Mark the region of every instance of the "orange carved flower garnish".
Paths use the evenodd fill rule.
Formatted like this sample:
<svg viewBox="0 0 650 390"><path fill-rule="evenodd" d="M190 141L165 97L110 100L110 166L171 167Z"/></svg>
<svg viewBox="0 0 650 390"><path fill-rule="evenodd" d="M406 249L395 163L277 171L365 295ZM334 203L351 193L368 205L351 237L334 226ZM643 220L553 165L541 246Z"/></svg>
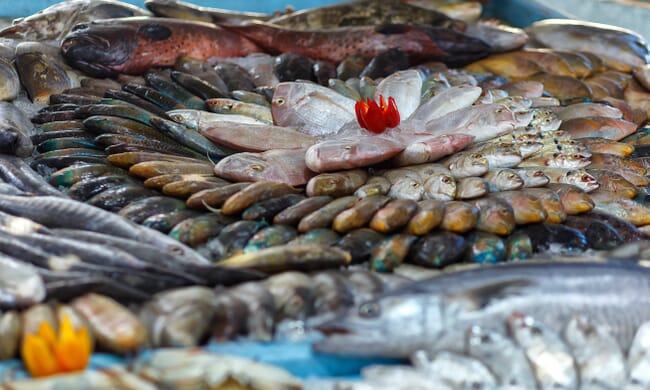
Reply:
<svg viewBox="0 0 650 390"><path fill-rule="evenodd" d="M355 110L357 121L361 127L375 133L379 134L383 132L388 128L396 127L400 122L400 115L393 97L389 97L387 103L384 99L383 95L379 96L379 104L373 100L368 98L366 102L362 100L357 101L355 105Z"/></svg>
<svg viewBox="0 0 650 390"><path fill-rule="evenodd" d="M24 364L31 375L35 377L41 377L66 372L82 371L88 365L92 349L92 344L86 328L82 326L76 331L69 316L64 316L59 325L59 332L57 336L50 324L44 321L39 325L38 334L27 334L23 340L21 347L21 353Z"/></svg>

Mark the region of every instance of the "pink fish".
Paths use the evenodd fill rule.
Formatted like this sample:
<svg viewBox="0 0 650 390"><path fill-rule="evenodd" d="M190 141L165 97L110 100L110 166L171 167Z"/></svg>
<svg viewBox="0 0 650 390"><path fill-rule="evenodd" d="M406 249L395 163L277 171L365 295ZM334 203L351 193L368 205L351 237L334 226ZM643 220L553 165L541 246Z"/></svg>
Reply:
<svg viewBox="0 0 650 390"><path fill-rule="evenodd" d="M284 183L294 186L305 185L315 174L309 170L305 164L305 149L300 148L298 149L279 149L258 153L244 152L231 155L224 158L215 166L214 171L217 176L229 180L238 182L253 181L266 181Z"/></svg>

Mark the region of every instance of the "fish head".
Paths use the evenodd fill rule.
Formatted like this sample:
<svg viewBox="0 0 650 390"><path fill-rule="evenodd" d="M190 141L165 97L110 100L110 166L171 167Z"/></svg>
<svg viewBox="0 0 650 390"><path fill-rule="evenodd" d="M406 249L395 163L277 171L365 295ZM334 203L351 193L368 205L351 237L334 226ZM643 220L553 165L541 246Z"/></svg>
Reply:
<svg viewBox="0 0 650 390"><path fill-rule="evenodd" d="M537 109L533 111L533 115L532 119L530 123L531 127L539 131L552 131L557 130L560 126L562 122L554 113L548 110Z"/></svg>
<svg viewBox="0 0 650 390"><path fill-rule="evenodd" d="M515 127L525 127L529 125L533 118L533 113L530 111L515 111L514 114Z"/></svg>
<svg viewBox="0 0 650 390"><path fill-rule="evenodd" d="M65 38L61 45L62 54L69 64L95 77L113 77L120 73L135 48L140 30L146 28L147 24L140 27L118 23L102 24L92 22L77 24Z"/></svg>
<svg viewBox="0 0 650 390"><path fill-rule="evenodd" d="M0 126L0 153L25 157L31 154L33 150L33 145L28 137L22 136L20 131L13 127L4 125L6 126Z"/></svg>
<svg viewBox="0 0 650 390"><path fill-rule="evenodd" d="M324 333L327 338L314 344L315 349L320 352L369 356L400 357L407 357L412 351L420 348L427 343L436 340L443 330L442 310L442 300L439 295L421 294L389 294L363 303L357 307L352 308L336 317L317 324L313 327Z"/></svg>

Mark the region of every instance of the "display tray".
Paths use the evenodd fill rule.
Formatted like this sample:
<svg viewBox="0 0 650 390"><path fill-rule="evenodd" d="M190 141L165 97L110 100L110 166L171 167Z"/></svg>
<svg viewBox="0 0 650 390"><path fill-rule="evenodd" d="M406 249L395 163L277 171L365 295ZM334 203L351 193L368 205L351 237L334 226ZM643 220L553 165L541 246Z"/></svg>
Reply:
<svg viewBox="0 0 650 390"><path fill-rule="evenodd" d="M247 357L262 362L273 364L286 369L294 375L301 378L318 377L337 377L354 378L358 376L361 368L370 364L381 364L399 362L393 359L343 357L313 353L310 342L289 342L258 343L249 341L218 344L211 344L205 347L208 351ZM538 20L549 18L566 18L568 17L539 1L521 0L498 0L485 3L483 17L500 19L513 26L524 27ZM338 1L321 1L299 0L288 1L252 0L242 0L228 3L228 9L243 11L268 12L285 8L289 3L296 9L300 9L334 3ZM15 3L9 8L7 0L0 0L0 15L7 17L18 17L29 15L57 2L52 0L36 0ZM106 368L118 364L128 364L128 359L104 353L95 353L91 359L90 369ZM28 377L19 360L0 361L0 378L11 377L17 379ZM212 0L190 0L191 3L203 6L224 7L224 3ZM127 2L143 7L144 0L132 0Z"/></svg>

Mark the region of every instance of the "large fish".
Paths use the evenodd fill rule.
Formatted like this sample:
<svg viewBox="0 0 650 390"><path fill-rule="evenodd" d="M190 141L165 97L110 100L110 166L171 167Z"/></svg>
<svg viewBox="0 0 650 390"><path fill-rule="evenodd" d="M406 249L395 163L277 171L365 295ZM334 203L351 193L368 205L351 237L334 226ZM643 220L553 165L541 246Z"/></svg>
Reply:
<svg viewBox="0 0 650 390"><path fill-rule="evenodd" d="M55 40L62 39L78 23L88 22L99 19L120 18L149 15L148 12L128 3L110 0L70 0L53 5L27 17L14 20L12 25L0 31L0 37L19 37L25 40Z"/></svg>
<svg viewBox="0 0 650 390"><path fill-rule="evenodd" d="M411 62L416 63L431 60L439 60L451 65L462 65L489 55L490 46L480 39L472 38L451 29L423 25L393 24L374 26L358 26L327 29L303 30L290 29L259 22L233 25L221 24L226 28L250 39L268 51L281 52L293 52L307 57L339 63L351 55L359 55L368 60L389 49L398 48L408 55Z"/></svg>
<svg viewBox="0 0 650 390"><path fill-rule="evenodd" d="M636 328L650 319L650 269L631 263L610 263L569 262L548 264L540 263L510 264L449 273L421 281L385 294L346 312L333 319L324 321L314 326L331 336L316 344L314 348L327 353L404 357L419 349L446 349L460 351L464 348L464 335L473 325L498 330L505 335L505 320L513 313L529 315L544 322L556 332L560 332L571 316L578 314L592 319L594 323L607 326L625 351L630 347Z"/></svg>
<svg viewBox="0 0 650 390"><path fill-rule="evenodd" d="M296 149L279 149L258 153L244 152L234 154L224 158L216 165L214 170L216 175L223 178L234 181L268 181L280 183L285 183L294 186L303 185L307 183L315 174L308 169L305 163L305 150L301 148Z"/></svg>
<svg viewBox="0 0 650 390"><path fill-rule="evenodd" d="M533 23L526 31L533 43L559 50L578 51L587 51L599 56L607 57L631 66L641 66L645 64L649 51L647 43L643 37L633 31L603 24L572 20L556 19L549 19Z"/></svg>
<svg viewBox="0 0 650 390"><path fill-rule="evenodd" d="M114 76L120 73L133 74L143 74L148 68L172 66L180 56L189 56L202 60L214 57L237 57L260 51L256 45L244 37L210 24L172 19L160 18L132 17L132 18L100 20L77 25L65 38L61 45L62 54L70 64L96 77L105 77Z"/></svg>
<svg viewBox="0 0 650 390"><path fill-rule="evenodd" d="M268 22L288 28L306 30L325 29L348 26L376 25L392 23L424 24L441 27L450 27L462 32L465 28L465 23L453 19L438 11L408 4L400 0L387 0L381 1L367 0L340 3L307 9L274 18Z"/></svg>

